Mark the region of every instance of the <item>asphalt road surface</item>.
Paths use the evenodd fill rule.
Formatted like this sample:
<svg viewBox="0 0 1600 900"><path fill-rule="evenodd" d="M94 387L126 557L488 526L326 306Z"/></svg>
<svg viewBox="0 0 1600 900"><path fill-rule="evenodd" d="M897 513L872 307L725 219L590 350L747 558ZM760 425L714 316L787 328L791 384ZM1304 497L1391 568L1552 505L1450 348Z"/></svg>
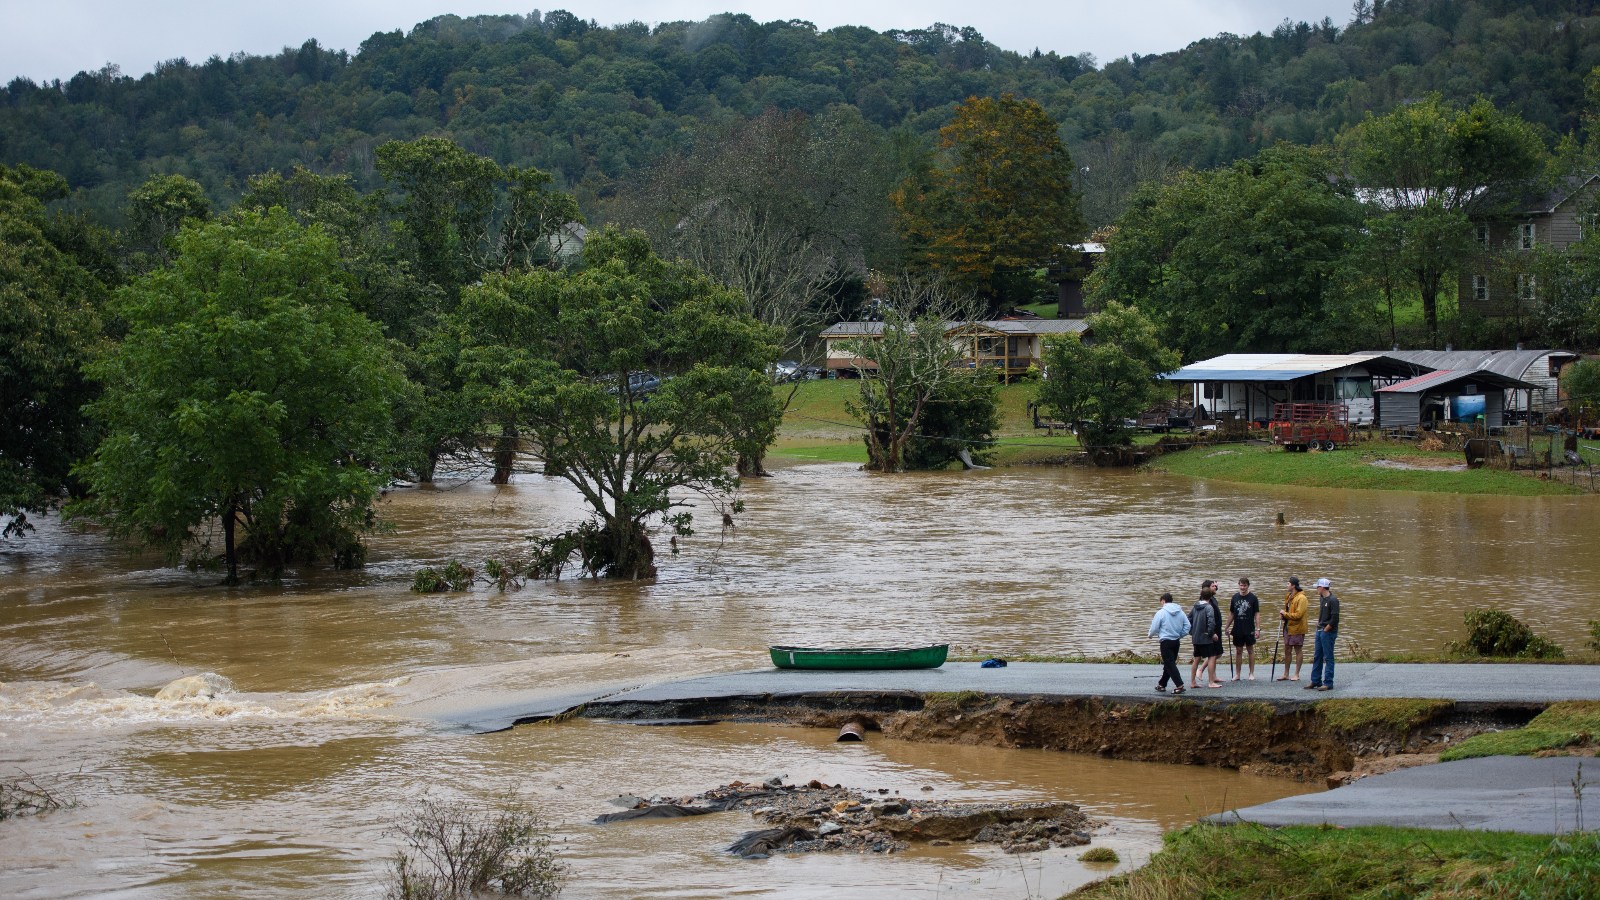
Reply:
<svg viewBox="0 0 1600 900"><path fill-rule="evenodd" d="M1300 795L1208 817L1213 822L1247 821L1272 826L1297 825L1377 826L1504 831L1544 834L1565 833L1600 825L1600 759L1576 757L1515 757L1499 756L1421 766L1373 776L1327 792ZM1582 791L1582 816L1573 782L1579 775L1588 786Z"/></svg>

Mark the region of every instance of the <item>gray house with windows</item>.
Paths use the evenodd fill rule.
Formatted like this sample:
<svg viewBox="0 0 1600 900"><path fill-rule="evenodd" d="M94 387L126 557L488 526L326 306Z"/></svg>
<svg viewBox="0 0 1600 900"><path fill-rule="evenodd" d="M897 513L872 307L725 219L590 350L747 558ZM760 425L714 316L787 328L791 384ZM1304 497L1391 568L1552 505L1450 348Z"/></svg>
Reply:
<svg viewBox="0 0 1600 900"><path fill-rule="evenodd" d="M1561 250L1581 240L1594 225L1595 192L1600 189L1600 175L1562 177L1550 191L1527 200L1508 213L1473 221L1473 238L1480 251L1477 263L1465 266L1460 276L1459 293L1461 308L1486 317L1514 315L1524 311L1538 299L1538 287L1531 267L1532 251L1541 246Z"/></svg>

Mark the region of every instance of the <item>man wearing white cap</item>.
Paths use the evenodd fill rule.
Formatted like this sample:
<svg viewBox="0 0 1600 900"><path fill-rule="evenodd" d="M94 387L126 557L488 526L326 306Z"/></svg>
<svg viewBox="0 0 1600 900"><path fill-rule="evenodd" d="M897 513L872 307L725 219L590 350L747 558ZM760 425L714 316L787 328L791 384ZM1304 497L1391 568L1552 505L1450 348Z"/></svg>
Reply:
<svg viewBox="0 0 1600 900"><path fill-rule="evenodd" d="M1325 691L1332 690L1334 681L1334 647L1339 627L1340 609L1340 599L1332 592L1330 580L1324 577L1317 580L1315 586L1320 598L1319 616L1315 639L1314 656L1310 682L1305 689Z"/></svg>

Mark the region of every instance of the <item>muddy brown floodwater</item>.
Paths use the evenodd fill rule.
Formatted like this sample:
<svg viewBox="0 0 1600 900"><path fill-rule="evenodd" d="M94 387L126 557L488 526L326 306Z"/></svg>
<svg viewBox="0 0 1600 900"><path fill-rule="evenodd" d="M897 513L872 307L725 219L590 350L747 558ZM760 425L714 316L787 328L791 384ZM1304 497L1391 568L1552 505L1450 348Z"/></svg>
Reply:
<svg viewBox="0 0 1600 900"><path fill-rule="evenodd" d="M667 728L584 721L469 736L440 726L462 711L763 665L766 644L887 644L941 640L978 654L1141 652L1154 593L1191 597L1200 578L1249 575L1270 604L1286 574L1332 577L1344 601L1345 643L1382 651L1435 651L1460 632L1461 611L1488 604L1509 610L1558 643L1579 644L1600 570L1600 516L1591 498L1519 499L1233 487L1154 474L1035 468L875 477L847 465L791 465L745 488L747 511L730 530L708 526L672 558L660 547L661 577L648 585L567 579L507 594L417 595L407 591L416 567L501 554L525 535L582 517L577 498L557 482L529 473L503 489L472 481L391 492L383 508L393 530L374 539L371 564L362 573L309 572L278 585L220 589L215 575L174 570L48 520L28 539L0 547L0 777L26 773L69 786L77 808L0 824L0 896L374 895L395 842L387 826L419 792L483 799L514 790L538 802L572 871L569 897L835 896L844 888L926 896L1048 896L1107 871L1077 863L1078 850L1014 856L962 847L924 848L892 857L810 856L740 861L719 851L753 824L748 813L604 826L588 824L614 794L693 794L731 780L785 776L918 796L1073 800L1111 824L1094 838L1136 863L1157 846L1160 832L1210 812L1301 792L1306 786L1226 771L1103 760L1067 754L895 742L837 745L827 731L743 724Z"/></svg>

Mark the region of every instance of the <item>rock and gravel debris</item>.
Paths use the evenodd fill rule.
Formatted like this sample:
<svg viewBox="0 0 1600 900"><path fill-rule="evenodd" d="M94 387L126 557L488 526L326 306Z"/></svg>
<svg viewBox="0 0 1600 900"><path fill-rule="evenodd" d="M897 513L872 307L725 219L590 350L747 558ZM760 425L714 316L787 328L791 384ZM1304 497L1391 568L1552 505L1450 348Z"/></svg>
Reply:
<svg viewBox="0 0 1600 900"><path fill-rule="evenodd" d="M637 818L666 818L729 810L747 810L767 827L745 834L727 850L745 858L761 858L776 852L830 852L891 853L906 849L913 841L945 846L953 842L996 844L1011 853L1037 852L1053 847L1081 846L1090 842L1090 833L1103 823L1091 819L1075 805L1067 802L959 801L889 796L888 790L862 791L812 780L804 784L785 784L780 777L758 784L734 781L690 797L623 798L628 811L599 816L598 823Z"/></svg>

